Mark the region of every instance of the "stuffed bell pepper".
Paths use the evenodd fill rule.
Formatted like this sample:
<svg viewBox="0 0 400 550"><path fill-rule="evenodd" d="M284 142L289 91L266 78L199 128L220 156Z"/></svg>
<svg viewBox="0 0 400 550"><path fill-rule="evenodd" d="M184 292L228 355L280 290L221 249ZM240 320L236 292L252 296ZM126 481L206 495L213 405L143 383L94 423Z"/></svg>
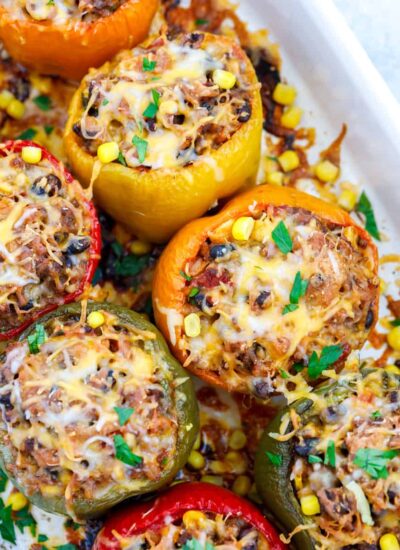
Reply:
<svg viewBox="0 0 400 550"><path fill-rule="evenodd" d="M164 242L185 223L205 213L220 198L233 194L237 189L254 182L258 167L262 126L262 115L259 85L251 63L239 45L229 38L197 32L171 38L164 36L149 39L144 45L121 53L98 70L92 71L84 78L70 106L70 115L65 134L65 146L73 171L84 185L94 181L94 193L98 204L114 218L127 226L138 236L151 242Z"/></svg>
<svg viewBox="0 0 400 550"><path fill-rule="evenodd" d="M175 548L212 550L225 548L234 549L282 550L285 548L274 529L256 508L247 501L225 489L206 483L183 483L175 486L158 497L155 501L123 508L111 515L96 540L93 550L113 550L150 548Z"/></svg>
<svg viewBox="0 0 400 550"><path fill-rule="evenodd" d="M166 247L157 266L154 281L153 298L156 321L179 361L198 376L231 391L249 392L264 399L306 380L315 382L325 369L341 365L351 350L362 346L377 318L379 277L376 248L365 230L357 226L347 213L336 207L294 189L265 185L256 188L233 199L216 215L194 221L183 228Z"/></svg>
<svg viewBox="0 0 400 550"><path fill-rule="evenodd" d="M23 141L9 141L0 145L0 341L15 337L35 319L60 305L74 301L81 295L92 279L98 262L100 250L100 229L93 204L87 200L81 186L66 170L62 164L43 148L31 142Z"/></svg>
<svg viewBox="0 0 400 550"><path fill-rule="evenodd" d="M386 368L364 369L356 374L342 374L338 382L325 385L309 398L298 401L278 415L266 429L256 459L256 478L258 490L270 512L293 540L299 550L323 549L336 550L347 548L362 550L369 549L397 549L400 544L400 369L391 365Z"/></svg>
<svg viewBox="0 0 400 550"><path fill-rule="evenodd" d="M9 344L1 358L0 367L1 384L0 391L2 424L0 428L0 454L5 470L20 490L36 505L48 511L84 518L98 515L127 497L147 493L168 484L185 461L197 434L198 422L197 404L190 379L169 353L165 343L155 327L138 314L117 306L84 302L63 307L47 315L21 335L17 342Z"/></svg>
<svg viewBox="0 0 400 550"><path fill-rule="evenodd" d="M80 79L90 67L99 66L123 48L133 47L145 38L158 5L158 0L103 0L99 1L85 0L3 0L0 4L0 38L13 58L27 67L43 74L57 75L74 79Z"/></svg>

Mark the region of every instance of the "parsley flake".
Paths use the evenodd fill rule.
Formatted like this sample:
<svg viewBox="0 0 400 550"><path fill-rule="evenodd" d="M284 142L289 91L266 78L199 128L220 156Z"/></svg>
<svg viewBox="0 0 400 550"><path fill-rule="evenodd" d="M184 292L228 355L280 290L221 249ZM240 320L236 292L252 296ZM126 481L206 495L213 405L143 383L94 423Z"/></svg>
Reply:
<svg viewBox="0 0 400 550"><path fill-rule="evenodd" d="M48 111L53 107L51 98L49 96L43 95L39 95L33 99L33 101L40 110L44 111Z"/></svg>
<svg viewBox="0 0 400 550"><path fill-rule="evenodd" d="M152 61L150 60L146 57L143 58L143 63L142 65L143 71L148 72L150 72L154 70L156 66L156 61Z"/></svg>
<svg viewBox="0 0 400 550"><path fill-rule="evenodd" d="M135 135L132 140L133 145L136 147L139 162L142 164L144 163L147 152L148 144L148 142L144 139L136 135Z"/></svg>
<svg viewBox="0 0 400 550"><path fill-rule="evenodd" d="M15 519L15 523L22 534L25 527L29 527L30 532L33 536L37 536L36 535L37 524L35 519L30 512L30 506L29 504L22 509L16 512Z"/></svg>
<svg viewBox="0 0 400 550"><path fill-rule="evenodd" d="M127 164L124 156L122 152L120 150L117 161L124 166L127 166Z"/></svg>
<svg viewBox="0 0 400 550"><path fill-rule="evenodd" d="M37 539L39 543L44 542L45 542L49 540L48 536L44 534L39 534Z"/></svg>
<svg viewBox="0 0 400 550"><path fill-rule="evenodd" d="M302 280L301 273L297 271L294 281L290 294L290 304L298 304L299 299L304 296L308 287L309 281L307 280Z"/></svg>
<svg viewBox="0 0 400 550"><path fill-rule="evenodd" d="M114 438L115 455L117 459L126 464L132 466L136 466L140 465L143 461L143 459L137 455L133 454L128 445L122 436L123 435L115 435Z"/></svg>
<svg viewBox="0 0 400 550"><path fill-rule="evenodd" d="M279 249L282 253L287 254L292 251L293 243L290 235L287 228L283 221L280 221L272 232L272 236L273 240Z"/></svg>
<svg viewBox="0 0 400 550"><path fill-rule="evenodd" d="M360 448L356 453L354 460L353 459L354 464L360 467L374 479L387 479L389 473L387 467L388 462L400 454L400 449L396 450L395 449L391 450L381 451L377 449L364 448Z"/></svg>
<svg viewBox="0 0 400 550"><path fill-rule="evenodd" d="M400 318L398 318L394 319L394 320L390 322L391 326L395 327L400 326Z"/></svg>
<svg viewBox="0 0 400 550"><path fill-rule="evenodd" d="M16 538L15 529L12 517L12 511L11 506L4 507L4 502L0 498L0 508L1 506L0 515L0 534L1 538L14 544L16 543Z"/></svg>
<svg viewBox="0 0 400 550"><path fill-rule="evenodd" d="M200 289L196 287L192 287L188 295L188 297L189 299L195 297L198 293L199 295Z"/></svg>
<svg viewBox="0 0 400 550"><path fill-rule="evenodd" d="M128 407L114 407L114 411L117 413L119 421L119 426L124 426L127 422L133 413L134 412L134 408Z"/></svg>
<svg viewBox="0 0 400 550"><path fill-rule="evenodd" d="M310 454L309 456L308 454L308 462L311 464L317 463L321 463L324 461L319 456Z"/></svg>
<svg viewBox="0 0 400 550"><path fill-rule="evenodd" d="M31 140L36 136L37 132L38 131L33 128L28 128L19 135L16 139L25 140Z"/></svg>
<svg viewBox="0 0 400 550"><path fill-rule="evenodd" d="M192 277L188 275L182 270L181 269L179 273L186 281L190 282L192 279Z"/></svg>
<svg viewBox="0 0 400 550"><path fill-rule="evenodd" d="M309 361L308 368L308 374L311 379L317 379L322 373L326 369L337 361L341 357L343 353L343 348L339 345L333 345L331 346L327 346L323 348L320 357L318 357L317 352L313 351Z"/></svg>
<svg viewBox="0 0 400 550"><path fill-rule="evenodd" d="M379 241L381 240L380 234L375 217L371 202L364 191L363 191L356 206L356 211L362 213L365 218L365 228L373 237Z"/></svg>
<svg viewBox="0 0 400 550"><path fill-rule="evenodd" d="M153 100L154 101L148 104L150 105L148 105L143 113L143 117L148 118L154 118L156 115L158 111L160 95L158 91L152 88L151 92Z"/></svg>
<svg viewBox="0 0 400 550"><path fill-rule="evenodd" d="M29 334L27 339L30 353L35 354L39 353L40 347L45 341L47 336L45 330L44 326L41 324L37 324L34 329L33 333Z"/></svg>
<svg viewBox="0 0 400 550"><path fill-rule="evenodd" d="M52 131L53 133L54 127L54 126L49 125L45 125L44 128L44 130L47 136L51 135Z"/></svg>
<svg viewBox="0 0 400 550"><path fill-rule="evenodd" d="M4 471L0 469L0 492L2 492L5 490L8 480L8 478Z"/></svg>
<svg viewBox="0 0 400 550"><path fill-rule="evenodd" d="M336 456L335 445L334 441L330 440L329 439L325 456L324 463L326 465L328 465L334 468L336 467Z"/></svg>
<svg viewBox="0 0 400 550"><path fill-rule="evenodd" d="M281 455L267 451L265 453L269 461L272 465L277 467L282 465L283 463L283 458Z"/></svg>
<svg viewBox="0 0 400 550"><path fill-rule="evenodd" d="M285 315L292 312L296 311L299 307L299 305L295 304L287 304L284 308L282 312L282 315Z"/></svg>
<svg viewBox="0 0 400 550"><path fill-rule="evenodd" d="M382 413L379 411L377 410L371 413L371 419L376 420L380 420L382 417Z"/></svg>
<svg viewBox="0 0 400 550"><path fill-rule="evenodd" d="M197 26L203 26L208 25L209 21L207 19L199 18L195 20L196 27Z"/></svg>

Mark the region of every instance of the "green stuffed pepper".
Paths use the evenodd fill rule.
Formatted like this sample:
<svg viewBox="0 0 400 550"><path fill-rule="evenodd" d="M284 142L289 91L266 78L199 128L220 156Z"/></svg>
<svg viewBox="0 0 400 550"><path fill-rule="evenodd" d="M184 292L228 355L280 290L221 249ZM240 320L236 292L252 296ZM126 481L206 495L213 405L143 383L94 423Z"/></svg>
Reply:
<svg viewBox="0 0 400 550"><path fill-rule="evenodd" d="M96 516L126 498L151 492L168 484L186 461L198 431L198 410L192 384L186 373L170 354L160 332L142 316L127 309L108 304L86 303L60 307L34 324L16 342L9 344L0 361L0 409L2 420L0 427L0 452L3 466L15 483L34 504L48 511L84 518Z"/></svg>
<svg viewBox="0 0 400 550"><path fill-rule="evenodd" d="M365 368L355 373L342 373L339 381L321 386L310 399L302 399L280 412L268 426L261 441L255 463L257 488L269 510L286 534L290 534L296 548L300 550L323 549L336 550L346 548L362 550L369 548L398 548L400 543L400 369L394 366L383 368Z"/></svg>

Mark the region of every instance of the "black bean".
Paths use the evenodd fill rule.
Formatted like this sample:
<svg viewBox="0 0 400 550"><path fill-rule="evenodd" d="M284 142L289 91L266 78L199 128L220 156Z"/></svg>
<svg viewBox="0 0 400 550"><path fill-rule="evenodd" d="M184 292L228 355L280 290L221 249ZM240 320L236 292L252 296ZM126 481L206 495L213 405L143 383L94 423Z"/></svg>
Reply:
<svg viewBox="0 0 400 550"><path fill-rule="evenodd" d="M29 80L22 77L15 77L11 82L10 90L17 99L22 102L26 101L29 97L31 92L31 86Z"/></svg>
<svg viewBox="0 0 400 550"><path fill-rule="evenodd" d="M372 325L374 321L374 313L372 309L369 309L366 318L365 325L365 329L369 329Z"/></svg>
<svg viewBox="0 0 400 550"><path fill-rule="evenodd" d="M269 395L273 393L273 389L270 382L266 381L258 381L254 383L254 388L255 394L259 397L264 399L268 397Z"/></svg>
<svg viewBox="0 0 400 550"><path fill-rule="evenodd" d="M173 115L173 124L180 125L181 125L184 123L185 119L185 115L183 114Z"/></svg>
<svg viewBox="0 0 400 550"><path fill-rule="evenodd" d="M38 196L46 195L50 197L56 195L57 191L61 189L62 184L60 179L54 174L49 174L46 176L42 176L37 178L33 183L31 188L32 192Z"/></svg>
<svg viewBox="0 0 400 550"><path fill-rule="evenodd" d="M80 237L82 238L78 238L71 240L71 241L67 248L66 253L68 255L76 255L81 253L88 249L90 247L91 241L89 237Z"/></svg>
<svg viewBox="0 0 400 550"><path fill-rule="evenodd" d="M390 402L393 403L397 403L399 400L399 392L395 391L391 391L389 395Z"/></svg>
<svg viewBox="0 0 400 550"><path fill-rule="evenodd" d="M80 137L84 137L82 135L81 124L80 122L76 122L73 126L73 129L74 133Z"/></svg>
<svg viewBox="0 0 400 550"><path fill-rule="evenodd" d="M0 396L0 404L4 405L4 406L6 410L10 410L14 407L13 406L11 402L11 393L7 393L7 394Z"/></svg>
<svg viewBox="0 0 400 550"><path fill-rule="evenodd" d="M34 438L27 438L24 443L24 447L26 452L31 453L33 452L35 446L35 442Z"/></svg>
<svg viewBox="0 0 400 550"><path fill-rule="evenodd" d="M333 423L337 421L339 417L340 416L338 407L330 406L325 410L323 411L321 415L325 422L329 423Z"/></svg>
<svg viewBox="0 0 400 550"><path fill-rule="evenodd" d="M19 307L23 311L28 311L34 307L34 305L32 301L30 299L25 305Z"/></svg>
<svg viewBox="0 0 400 550"><path fill-rule="evenodd" d="M242 123L243 123L247 122L250 118L251 117L252 109L250 104L247 100L242 107L240 107L237 111L238 117L238 121Z"/></svg>
<svg viewBox="0 0 400 550"><path fill-rule="evenodd" d="M215 245L211 247L209 253L211 258L213 259L222 258L235 249L234 245L230 244L218 244L220 245Z"/></svg>
<svg viewBox="0 0 400 550"><path fill-rule="evenodd" d="M263 307L264 304L269 297L271 293L268 291L262 290L256 299L256 303L259 307Z"/></svg>
<svg viewBox="0 0 400 550"><path fill-rule="evenodd" d="M318 442L319 442L319 438L305 438L302 442L295 445L294 448L295 452L300 456L305 457L309 455L310 454L315 454L315 448Z"/></svg>

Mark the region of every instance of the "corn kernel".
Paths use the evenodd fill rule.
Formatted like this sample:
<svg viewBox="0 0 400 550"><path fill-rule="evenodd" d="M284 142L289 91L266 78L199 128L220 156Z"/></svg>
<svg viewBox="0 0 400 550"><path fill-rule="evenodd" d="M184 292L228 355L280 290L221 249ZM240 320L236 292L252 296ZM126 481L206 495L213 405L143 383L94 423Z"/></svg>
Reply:
<svg viewBox="0 0 400 550"><path fill-rule="evenodd" d="M96 329L100 327L105 323L105 319L104 315L100 312L96 311L92 311L88 316L87 319L87 323L92 329Z"/></svg>
<svg viewBox="0 0 400 550"><path fill-rule="evenodd" d="M119 154L119 145L115 142L107 142L100 145L97 150L97 155L99 159L103 164L107 164L113 162L118 158Z"/></svg>
<svg viewBox="0 0 400 550"><path fill-rule="evenodd" d="M21 152L21 156L24 161L25 162L29 164L37 164L41 161L42 157L42 151L40 148L32 146L25 146L27 147L23 147Z"/></svg>
<svg viewBox="0 0 400 550"><path fill-rule="evenodd" d="M63 487L60 485L42 485L40 488L41 492L43 496L48 497L60 496L63 492Z"/></svg>
<svg viewBox="0 0 400 550"><path fill-rule="evenodd" d="M241 496L246 496L249 492L251 488L251 481L249 477L245 475L239 475L235 480L233 484L232 489L235 493Z"/></svg>
<svg viewBox="0 0 400 550"><path fill-rule="evenodd" d="M205 465L205 459L201 453L195 450L192 450L188 458L187 463L193 468L198 470L202 469Z"/></svg>
<svg viewBox="0 0 400 550"><path fill-rule="evenodd" d="M269 173L268 173L266 177L266 182L269 184L276 185L280 186L283 185L284 175L282 172L278 171L274 171Z"/></svg>
<svg viewBox="0 0 400 550"><path fill-rule="evenodd" d="M18 120L22 119L25 113L25 107L24 103L23 103L17 99L13 99L9 104L7 107L6 111L9 116L17 120Z"/></svg>
<svg viewBox="0 0 400 550"><path fill-rule="evenodd" d="M391 364L392 365L387 365L384 370L395 375L398 376L400 375L400 368L395 365Z"/></svg>
<svg viewBox="0 0 400 550"><path fill-rule="evenodd" d="M0 193L7 194L11 194L13 191L13 187L9 184L5 182L0 182Z"/></svg>
<svg viewBox="0 0 400 550"><path fill-rule="evenodd" d="M324 160L315 166L315 174L320 181L325 182L329 182L334 181L337 177L339 173L339 168L328 160Z"/></svg>
<svg viewBox="0 0 400 550"><path fill-rule="evenodd" d="M19 511L24 508L28 504L28 500L25 496L25 495L20 492L12 492L7 499L6 504L7 506L11 506L11 509L16 512Z"/></svg>
<svg viewBox="0 0 400 550"><path fill-rule="evenodd" d="M233 238L237 240L246 241L249 239L252 232L254 228L255 220L251 217L239 217L234 223L232 227L232 234Z"/></svg>
<svg viewBox="0 0 400 550"><path fill-rule="evenodd" d="M348 211L352 211L354 208L357 202L357 194L353 191L348 189L344 189L338 198L338 202L341 207Z"/></svg>
<svg viewBox="0 0 400 550"><path fill-rule="evenodd" d="M192 337L193 338L199 336L201 332L201 324L200 317L195 313L191 313L184 318L184 327L185 333L188 337Z"/></svg>
<svg viewBox="0 0 400 550"><path fill-rule="evenodd" d="M229 441L228 443L230 448L234 450L239 450L245 447L245 446L247 442L247 438L245 434L242 430L234 430L230 436Z"/></svg>
<svg viewBox="0 0 400 550"><path fill-rule="evenodd" d="M230 471L236 474L244 474L247 469L247 461L245 457L242 453L235 451L229 451L226 455L226 459L229 464Z"/></svg>
<svg viewBox="0 0 400 550"><path fill-rule="evenodd" d="M380 278L379 283L379 287L381 294L384 294L386 292L388 284L387 286L387 284L383 278Z"/></svg>
<svg viewBox="0 0 400 550"><path fill-rule="evenodd" d="M220 476L209 475L205 475L201 477L201 481L206 483L210 483L219 486L223 486L223 478Z"/></svg>
<svg viewBox="0 0 400 550"><path fill-rule="evenodd" d="M396 326L398 327L395 327L389 332L387 336L387 340L391 348L396 351L400 351L400 326Z"/></svg>
<svg viewBox="0 0 400 550"><path fill-rule="evenodd" d="M218 474L224 474L226 471L226 467L224 463L222 461L218 460L215 460L210 463L210 468L213 473Z"/></svg>
<svg viewBox="0 0 400 550"><path fill-rule="evenodd" d="M278 83L273 92L273 100L278 103L282 105L289 105L293 103L296 97L297 93L296 89L292 86L282 83Z"/></svg>
<svg viewBox="0 0 400 550"><path fill-rule="evenodd" d="M236 82L236 76L231 72L219 69L216 69L213 73L213 80L216 85L223 89L229 89L233 88Z"/></svg>
<svg viewBox="0 0 400 550"><path fill-rule="evenodd" d="M0 92L0 108L2 109L6 109L14 98L14 95L8 90L4 90Z"/></svg>
<svg viewBox="0 0 400 550"><path fill-rule="evenodd" d="M296 475L294 479L294 481L295 487L298 491L302 489L303 485L302 475Z"/></svg>
<svg viewBox="0 0 400 550"><path fill-rule="evenodd" d="M189 510L183 514L182 519L185 526L186 527L188 527L194 524L196 524L200 526L203 526L207 519L205 514L202 512L194 510Z"/></svg>
<svg viewBox="0 0 400 550"><path fill-rule="evenodd" d="M400 546L398 538L393 534L389 533L386 533L381 537L379 541L380 549L383 550L400 550Z"/></svg>
<svg viewBox="0 0 400 550"><path fill-rule="evenodd" d="M297 168L300 164L300 160L297 153L295 151L289 150L281 154L278 158L279 163L284 171L284 172L288 172L293 170Z"/></svg>
<svg viewBox="0 0 400 550"><path fill-rule="evenodd" d="M136 240L131 243L130 247L130 251L135 255L141 256L147 254L151 251L152 247L150 243L138 240Z"/></svg>
<svg viewBox="0 0 400 550"><path fill-rule="evenodd" d="M295 106L291 106L285 110L281 117L281 125L286 128L293 129L297 127L301 121L303 110L299 107Z"/></svg>
<svg viewBox="0 0 400 550"><path fill-rule="evenodd" d="M309 495L301 497L300 501L302 513L307 516L309 516L316 515L320 513L320 506L319 501L316 495Z"/></svg>
<svg viewBox="0 0 400 550"><path fill-rule="evenodd" d="M63 485L67 485L69 482L72 476L72 475L71 471L67 470L64 470L60 473L59 478L60 480Z"/></svg>
<svg viewBox="0 0 400 550"><path fill-rule="evenodd" d="M178 105L176 101L171 100L167 100L162 102L161 102L159 106L159 112L164 115L170 115L177 114L178 112Z"/></svg>

